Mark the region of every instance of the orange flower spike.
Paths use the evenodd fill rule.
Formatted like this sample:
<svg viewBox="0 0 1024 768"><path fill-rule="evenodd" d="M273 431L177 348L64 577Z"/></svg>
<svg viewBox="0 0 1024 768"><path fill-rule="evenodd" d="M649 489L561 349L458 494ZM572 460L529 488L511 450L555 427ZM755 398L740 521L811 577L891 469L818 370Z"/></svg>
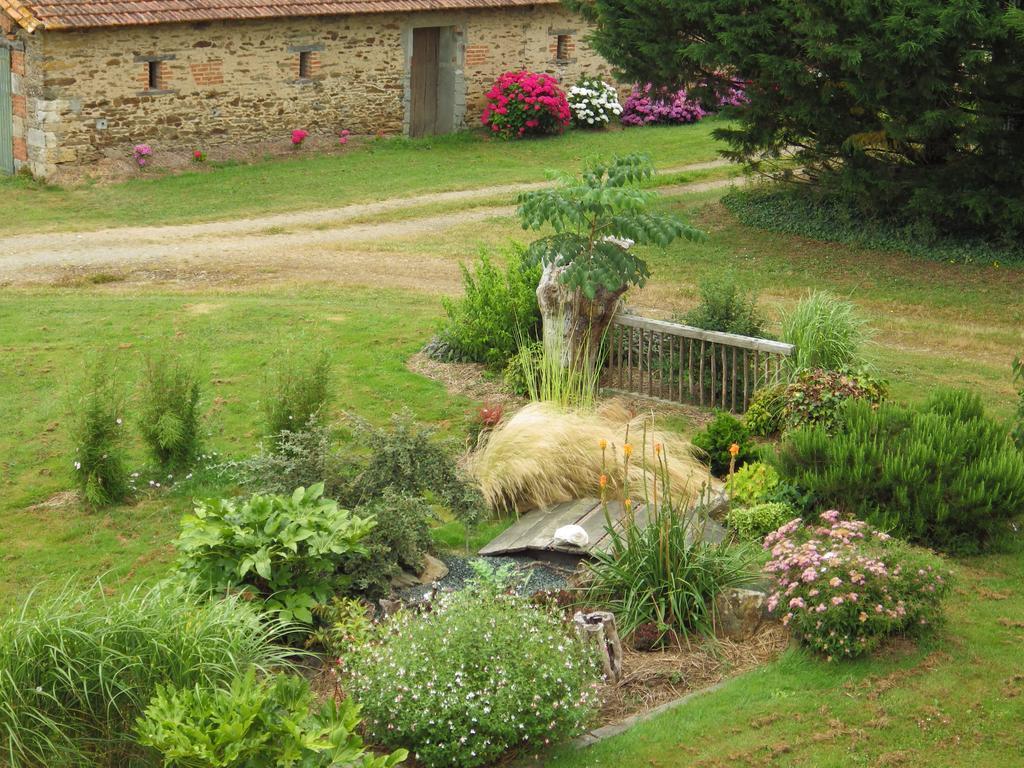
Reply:
<svg viewBox="0 0 1024 768"><path fill-rule="evenodd" d="M599 442L599 446L602 451L606 450L608 444L606 439L601 439Z"/></svg>
<svg viewBox="0 0 1024 768"><path fill-rule="evenodd" d="M601 489L606 488L608 480L607 475L601 474L599 478L599 485Z"/></svg>
<svg viewBox="0 0 1024 768"><path fill-rule="evenodd" d="M624 456L628 459L631 455L633 451L632 445L628 443L623 445L623 450Z"/></svg>
<svg viewBox="0 0 1024 768"><path fill-rule="evenodd" d="M631 509L632 505L632 503L631 499L627 498L623 500L623 505L624 507L627 512Z"/></svg>
<svg viewBox="0 0 1024 768"><path fill-rule="evenodd" d="M729 452L731 456L736 457L740 451L740 447L738 443L732 443L729 448Z"/></svg>
<svg viewBox="0 0 1024 768"><path fill-rule="evenodd" d="M660 455L662 448L662 444L660 443L655 443L654 446L654 450L656 455Z"/></svg>

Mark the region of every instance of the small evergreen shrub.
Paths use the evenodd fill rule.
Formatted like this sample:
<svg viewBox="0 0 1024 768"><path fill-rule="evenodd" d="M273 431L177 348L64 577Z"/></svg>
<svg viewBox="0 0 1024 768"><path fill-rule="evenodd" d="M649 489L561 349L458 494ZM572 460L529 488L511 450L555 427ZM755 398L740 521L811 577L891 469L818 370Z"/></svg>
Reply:
<svg viewBox="0 0 1024 768"><path fill-rule="evenodd" d="M674 91L667 88L656 88L651 83L634 85L623 106L621 121L626 126L638 126L658 124L685 124L697 122L706 115L699 101L690 98L685 89Z"/></svg>
<svg viewBox="0 0 1024 768"><path fill-rule="evenodd" d="M313 416L304 428L296 431L283 430L257 454L242 460L229 462L223 466L227 473L248 489L261 494L289 494L297 487L309 487L323 482L326 496L335 497L342 481L342 462L334 446L332 431L327 427L320 424L319 417Z"/></svg>
<svg viewBox="0 0 1024 768"><path fill-rule="evenodd" d="M883 640L897 634L915 634L941 619L941 603L950 590L951 575L939 558L894 539L861 521L843 519L836 510L821 514L819 525L812 526L795 519L766 536L764 546L772 555L765 569L776 582L767 606L782 615L782 620L805 645L833 660L858 656L873 651Z"/></svg>
<svg viewBox="0 0 1024 768"><path fill-rule="evenodd" d="M577 735L588 721L597 701L593 688L598 671L593 657L559 616L507 591L507 584L492 574L471 582L466 590L442 596L429 613L401 612L381 625L377 638L351 657L347 689L362 706L367 737L390 748L406 748L425 768L472 768L507 759L519 752L536 750Z"/></svg>
<svg viewBox="0 0 1024 768"><path fill-rule="evenodd" d="M759 337L763 335L765 324L764 318L757 308L757 296L741 289L734 276L725 273L702 280L699 286L700 300L698 306L682 316L683 323L707 330L718 331L753 337Z"/></svg>
<svg viewBox="0 0 1024 768"><path fill-rule="evenodd" d="M375 525L375 520L353 515L322 495L324 486L317 485L307 489L301 487L289 496L253 496L247 499L219 499L197 502L193 513L183 517L180 534L175 544L180 554L179 569L209 590L240 591L262 602L263 608L282 620L309 625L313 623L312 609L351 585L351 578L342 571L349 556L366 552L363 541Z"/></svg>
<svg viewBox="0 0 1024 768"><path fill-rule="evenodd" d="M486 102L481 121L494 135L509 139L548 134L561 133L571 122L571 112L567 99L556 78L548 74L525 71L503 73L485 95Z"/></svg>
<svg viewBox="0 0 1024 768"><path fill-rule="evenodd" d="M781 413L783 430L788 430L811 424L818 425L831 432L839 427L843 404L849 400L861 400L873 405L881 403L887 395L887 384L864 372L853 373L815 369L800 371L784 391L785 404Z"/></svg>
<svg viewBox="0 0 1024 768"><path fill-rule="evenodd" d="M371 598L378 598L387 595L391 578L403 569L413 573L421 572L425 556L432 545L430 520L434 517L428 502L419 496L400 493L387 487L380 496L355 509L357 516L376 520L376 525L362 543L367 550L366 554L354 554L344 568L355 590Z"/></svg>
<svg viewBox="0 0 1024 768"><path fill-rule="evenodd" d="M726 525L731 530L742 540L760 542L765 536L779 528L787 522L799 516L796 510L790 505L784 502L768 501L753 504L749 506L731 507L726 517Z"/></svg>
<svg viewBox="0 0 1024 768"><path fill-rule="evenodd" d="M318 705L306 679L297 675L274 675L260 680L251 671L215 688L192 688L160 687L136 725L140 744L153 748L162 756L165 765L200 766L244 766L248 768L274 768L285 765L300 765L304 768L326 768L339 765L360 766L364 768L389 768L403 761L408 755L402 750L386 757L377 757L367 750L357 732L359 721L358 707L349 700L338 703L330 699Z"/></svg>
<svg viewBox="0 0 1024 768"><path fill-rule="evenodd" d="M924 411L941 415L949 418L957 422L964 422L985 418L984 407L981 397L976 393L961 389L941 388L931 392L923 407Z"/></svg>
<svg viewBox="0 0 1024 768"><path fill-rule="evenodd" d="M743 421L752 434L761 437L768 437L780 431L783 425L783 415L786 402L786 384L778 384L764 387L756 391L743 417Z"/></svg>
<svg viewBox="0 0 1024 768"><path fill-rule="evenodd" d="M740 447L735 459L734 469L738 469L746 463L757 459L755 448L751 440L750 433L741 421L731 414L724 411L718 411L704 430L694 435L692 442L694 446L704 452L709 463L712 474L719 477L725 477L729 472L731 460L730 448L734 443Z"/></svg>
<svg viewBox="0 0 1024 768"><path fill-rule="evenodd" d="M1014 381L1021 386L1018 395L1017 409L1015 419L1012 424L1011 436L1017 446L1020 450L1024 451L1024 359L1016 358L1013 364L1013 369Z"/></svg>
<svg viewBox="0 0 1024 768"><path fill-rule="evenodd" d="M273 643L284 627L261 616L255 607L238 598L214 601L170 584L126 591L112 597L98 584L84 592L69 587L43 600L34 594L21 608L0 620L0 732L4 733L3 764L12 768L36 768L40 766L156 766L153 756L137 743L134 724L161 686L210 688L252 669L263 672L289 665L286 651Z"/></svg>
<svg viewBox="0 0 1024 768"><path fill-rule="evenodd" d="M202 445L200 401L201 387L194 365L181 355L165 352L148 357L145 364L141 398L140 431L154 460L163 469L181 469L189 466L202 453Z"/></svg>
<svg viewBox="0 0 1024 768"><path fill-rule="evenodd" d="M784 341L795 346L794 354L785 359L791 370L818 369L833 371L863 368L866 362L863 356L863 348L869 337L866 323L857 316L854 306L826 292L813 291L802 298L791 312L784 314L782 321L782 336Z"/></svg>
<svg viewBox="0 0 1024 768"><path fill-rule="evenodd" d="M531 392L540 391L540 382L536 379L542 368L542 362L544 354L544 346L542 341L536 341L521 346L516 355L509 359L503 374L503 382L505 390L521 397L529 397Z"/></svg>
<svg viewBox="0 0 1024 768"><path fill-rule="evenodd" d="M264 404L267 434L275 438L285 431L296 432L304 430L314 418L321 417L330 400L331 368L330 353L326 348L314 353L305 352L285 353L280 356L269 376Z"/></svg>
<svg viewBox="0 0 1024 768"><path fill-rule="evenodd" d="M505 251L506 263L504 269L499 268L485 252L481 252L474 271L462 266L464 294L461 298L442 300L448 318L437 335L442 346L426 352L435 358L457 357L459 361L484 363L499 370L515 355L521 340L537 338L541 324L536 292L541 275L540 263L528 263L523 247L513 246Z"/></svg>
<svg viewBox="0 0 1024 768"><path fill-rule="evenodd" d="M314 610L314 614L318 621L318 626L310 635L306 643L307 647L319 647L327 658L333 660L342 668L346 665L348 656L372 639L374 628L373 618L375 614L374 606L358 598L334 596L328 603L318 605Z"/></svg>
<svg viewBox="0 0 1024 768"><path fill-rule="evenodd" d="M87 373L87 377L71 414L71 438L74 448L74 480L87 504L98 507L118 503L125 500L130 493L129 474L125 466L124 449L124 424L127 407L127 397L113 361L105 357L95 359Z"/></svg>
<svg viewBox="0 0 1024 768"><path fill-rule="evenodd" d="M771 500L781 481L777 472L772 466L763 462L750 462L739 468L728 481L727 490L731 506L744 507Z"/></svg>
<svg viewBox="0 0 1024 768"><path fill-rule="evenodd" d="M1005 426L987 417L961 420L946 413L888 403L875 407L863 400L850 400L842 407L842 427L833 434L818 424L788 432L773 461L783 479L811 494L820 504L843 511L908 540L939 549L958 552L974 552L985 549L1001 538L1024 512L1024 455L1009 442Z"/></svg>
<svg viewBox="0 0 1024 768"><path fill-rule="evenodd" d="M567 98L572 114L574 124L581 128L604 128L621 115L623 110L616 88L596 77L584 77L568 90Z"/></svg>

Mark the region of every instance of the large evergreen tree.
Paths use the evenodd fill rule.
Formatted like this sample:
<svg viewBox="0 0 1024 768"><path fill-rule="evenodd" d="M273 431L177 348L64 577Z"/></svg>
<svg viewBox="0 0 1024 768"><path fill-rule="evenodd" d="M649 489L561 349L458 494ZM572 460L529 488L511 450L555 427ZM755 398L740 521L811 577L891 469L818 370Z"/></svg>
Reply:
<svg viewBox="0 0 1024 768"><path fill-rule="evenodd" d="M1024 238L1024 12L1014 0L565 0L597 25L591 44L629 78L669 85L713 84L729 77L745 80L750 103L733 111L736 121L718 131L732 158L762 164L791 151L816 189L838 195L867 214L926 222L943 232L980 232L992 238Z"/></svg>

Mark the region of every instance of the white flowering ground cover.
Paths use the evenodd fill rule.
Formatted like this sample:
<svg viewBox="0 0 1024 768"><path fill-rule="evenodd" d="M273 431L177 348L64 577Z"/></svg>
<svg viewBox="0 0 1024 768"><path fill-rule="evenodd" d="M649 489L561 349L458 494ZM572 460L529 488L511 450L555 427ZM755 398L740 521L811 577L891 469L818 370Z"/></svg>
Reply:
<svg viewBox="0 0 1024 768"><path fill-rule="evenodd" d="M578 127L604 127L617 120L622 113L622 107L619 101L617 90L611 85L598 79L585 79L568 89L567 96L574 123Z"/></svg>

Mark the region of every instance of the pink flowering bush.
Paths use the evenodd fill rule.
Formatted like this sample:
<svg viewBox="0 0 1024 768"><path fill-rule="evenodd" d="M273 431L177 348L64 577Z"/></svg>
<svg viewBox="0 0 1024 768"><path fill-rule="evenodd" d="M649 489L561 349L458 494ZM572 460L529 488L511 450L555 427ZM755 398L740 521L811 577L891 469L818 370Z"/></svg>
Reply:
<svg viewBox="0 0 1024 768"><path fill-rule="evenodd" d="M152 155L152 148L146 144L142 144L134 146L132 156L136 164L141 168L145 167L148 163Z"/></svg>
<svg viewBox="0 0 1024 768"><path fill-rule="evenodd" d="M782 620L802 642L832 660L869 653L890 635L913 633L936 622L941 616L941 602L950 590L950 575L940 559L924 550L914 548L858 520L842 519L838 511L823 512L820 525L806 524L797 517L765 537L764 546L772 555L764 570L774 579L774 590L768 599L768 609L781 615Z"/></svg>
<svg viewBox="0 0 1024 768"><path fill-rule="evenodd" d="M487 102L480 121L496 135L505 138L513 138L562 132L571 122L571 111L565 94L553 76L526 71L503 73L486 95Z"/></svg>
<svg viewBox="0 0 1024 768"><path fill-rule="evenodd" d="M650 82L644 85L636 84L623 106L621 121L626 126L639 126L657 124L684 124L697 122L704 117L706 113L699 101L690 98L685 89L674 91L664 88L655 88Z"/></svg>
<svg viewBox="0 0 1024 768"><path fill-rule="evenodd" d="M430 768L469 768L496 763L524 750L533 753L580 733L595 709L597 669L594 659L555 610L532 605L528 598L509 593L493 572L472 581L466 590L442 597L429 613L400 612L380 626L377 639L345 659L346 690L361 704L367 738L380 745L409 749L418 764Z"/></svg>
<svg viewBox="0 0 1024 768"><path fill-rule="evenodd" d="M294 148L298 148L309 135L307 131L302 129L297 129L292 131L291 136L291 142Z"/></svg>

